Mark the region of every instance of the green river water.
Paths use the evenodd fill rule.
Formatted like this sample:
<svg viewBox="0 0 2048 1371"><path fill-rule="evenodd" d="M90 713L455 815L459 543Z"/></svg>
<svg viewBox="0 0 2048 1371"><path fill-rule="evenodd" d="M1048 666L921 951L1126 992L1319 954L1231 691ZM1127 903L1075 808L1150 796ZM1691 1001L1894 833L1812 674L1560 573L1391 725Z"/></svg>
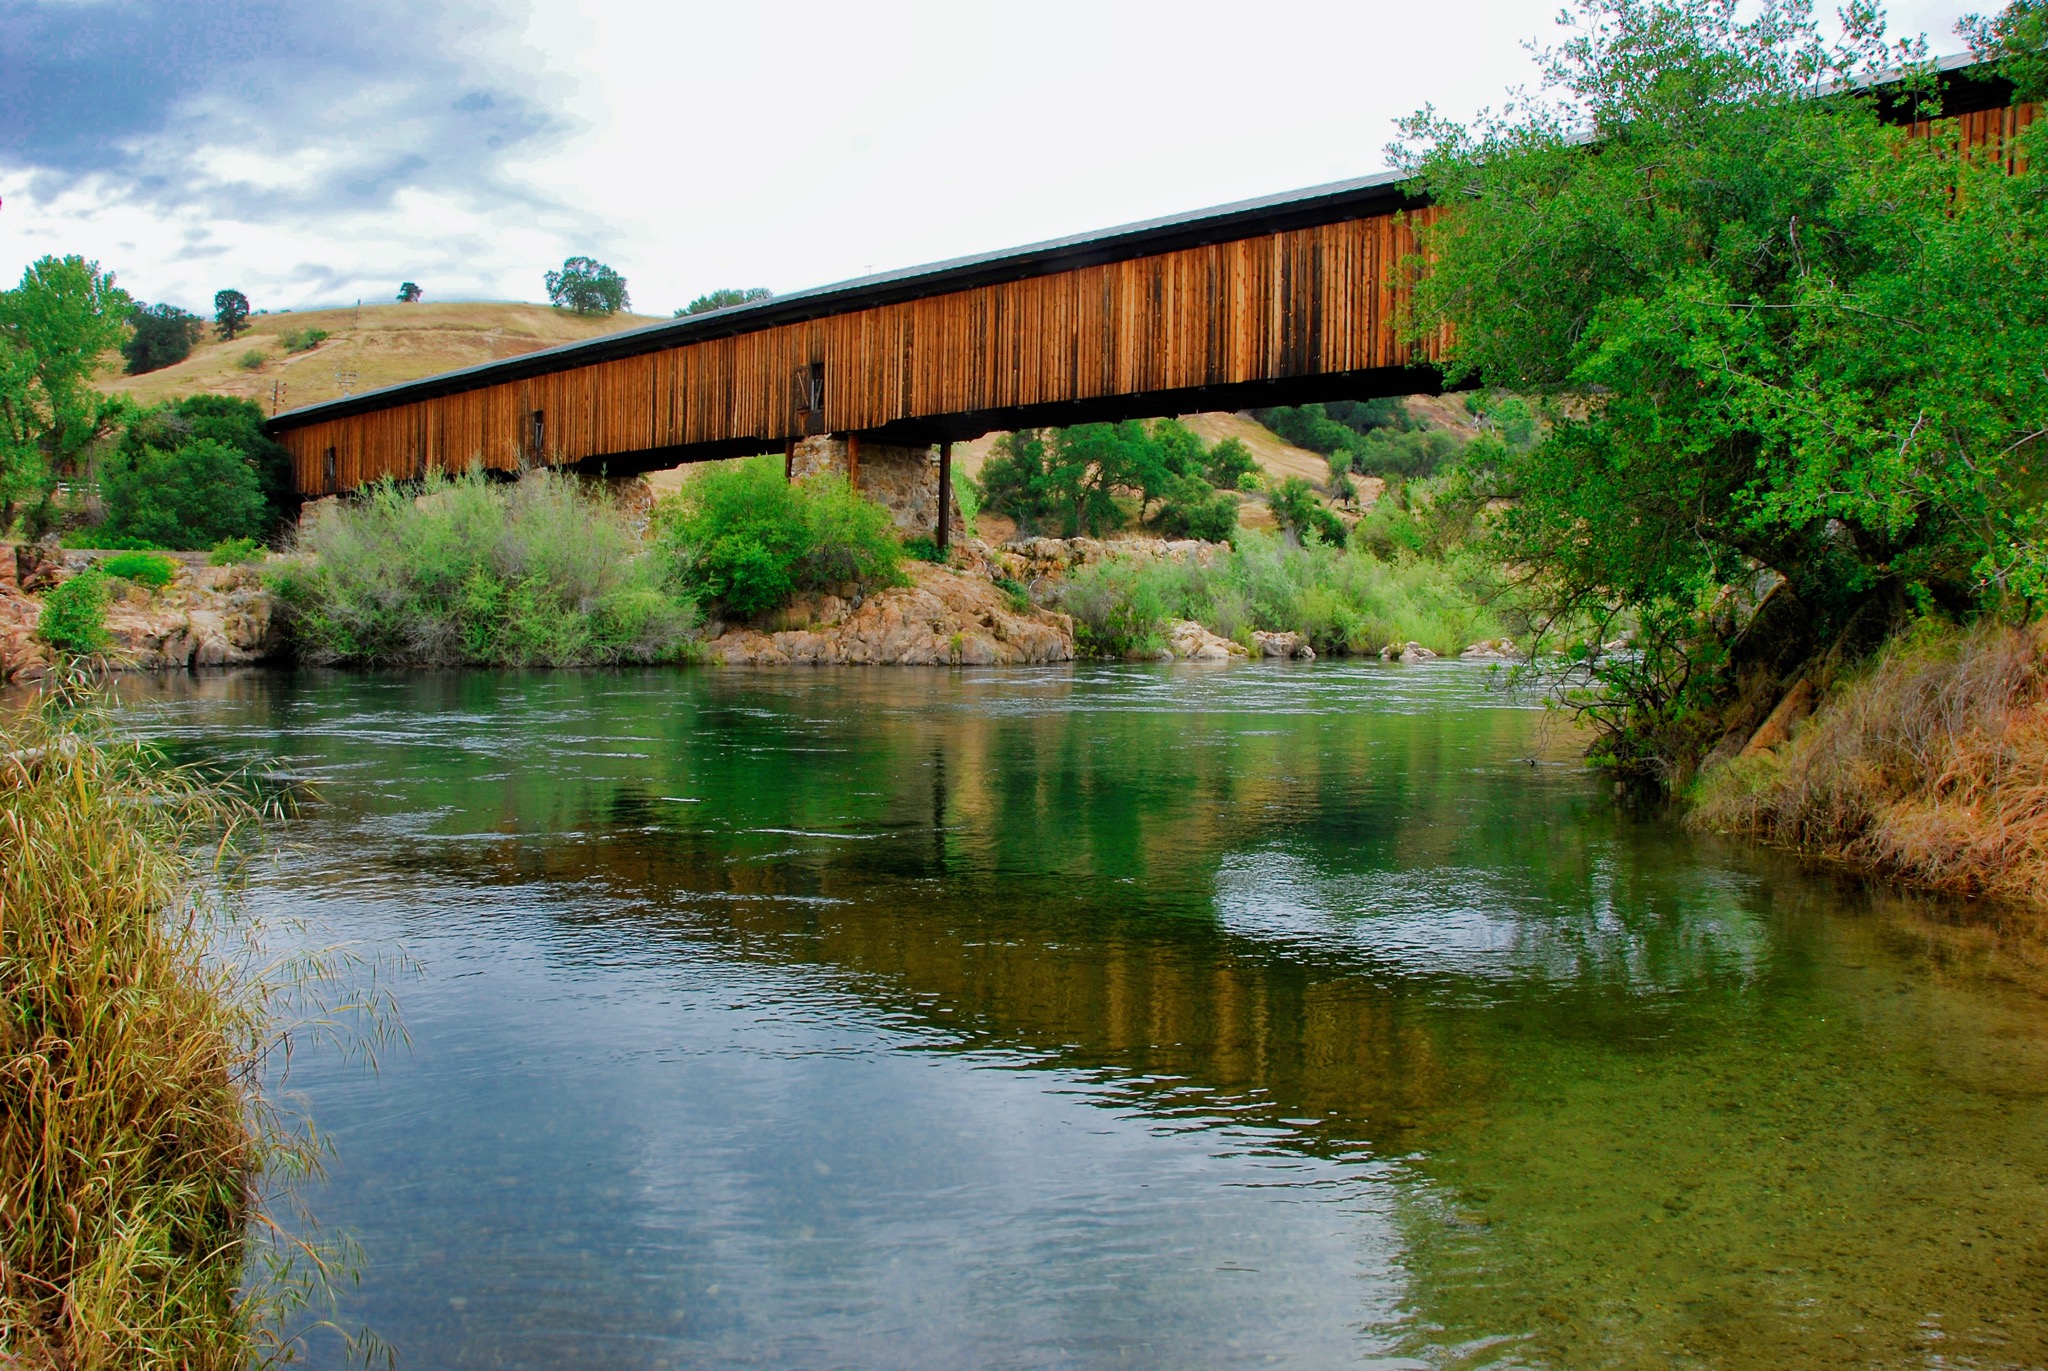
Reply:
<svg viewBox="0 0 2048 1371"><path fill-rule="evenodd" d="M714 1366L2041 1367L2048 1359L2048 1009L2038 933L2024 919L1894 894L1619 810L1559 725L1470 666L1303 666L370 675L265 672L126 684L126 717L188 759L262 767L306 796L284 857L256 875L256 907L417 968L394 983L411 1041L371 1071L309 1042L289 1080L337 1151L310 1213L362 1244L363 1274L341 1305L413 1367ZM335 1340L313 1332L312 1364L339 1364Z"/></svg>

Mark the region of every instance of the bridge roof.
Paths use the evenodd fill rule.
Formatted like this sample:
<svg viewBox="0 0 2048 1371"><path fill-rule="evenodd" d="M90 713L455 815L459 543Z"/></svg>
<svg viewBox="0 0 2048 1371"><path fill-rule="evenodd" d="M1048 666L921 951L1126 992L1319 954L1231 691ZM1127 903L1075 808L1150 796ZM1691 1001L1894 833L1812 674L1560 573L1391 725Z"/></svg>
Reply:
<svg viewBox="0 0 2048 1371"><path fill-rule="evenodd" d="M475 388L774 326L932 295L1202 245L1320 225L1424 203L1404 189L1405 176L1390 171L1005 249L874 274L463 368L283 412L269 421L271 430L286 429Z"/></svg>

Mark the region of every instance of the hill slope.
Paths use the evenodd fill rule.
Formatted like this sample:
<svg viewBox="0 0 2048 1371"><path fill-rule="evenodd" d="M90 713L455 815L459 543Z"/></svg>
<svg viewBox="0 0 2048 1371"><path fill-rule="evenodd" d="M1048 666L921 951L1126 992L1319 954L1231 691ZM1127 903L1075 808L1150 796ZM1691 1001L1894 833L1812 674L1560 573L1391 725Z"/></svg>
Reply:
<svg viewBox="0 0 2048 1371"><path fill-rule="evenodd" d="M249 330L230 342L214 340L212 330L187 359L174 366L139 376L118 375L119 357L101 388L147 403L203 392L257 399L270 412L276 385L283 410L339 397L346 388L354 393L656 322L654 317L634 315L581 316L539 304L478 302L404 305L395 303L252 316ZM287 354L282 335L308 330L324 330L331 336L306 352ZM253 350L262 353L261 365L244 369L239 360Z"/></svg>

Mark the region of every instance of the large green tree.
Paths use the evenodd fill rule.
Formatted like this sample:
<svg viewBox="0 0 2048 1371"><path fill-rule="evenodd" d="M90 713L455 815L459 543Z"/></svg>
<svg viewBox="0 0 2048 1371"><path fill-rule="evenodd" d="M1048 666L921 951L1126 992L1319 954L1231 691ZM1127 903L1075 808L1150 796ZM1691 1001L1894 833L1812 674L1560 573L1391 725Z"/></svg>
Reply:
<svg viewBox="0 0 2048 1371"><path fill-rule="evenodd" d="M565 260L560 271L550 271L545 274L545 285L550 302L556 306L569 308L578 314L611 314L627 308L630 302L625 278L609 266L587 256L574 256Z"/></svg>
<svg viewBox="0 0 2048 1371"><path fill-rule="evenodd" d="M1526 573L1540 613L1561 622L1635 620L1642 650L1597 665L1591 715L1609 728L1613 762L1648 779L1681 776L1705 749L1749 723L1774 684L1865 648L1915 609L2024 612L2048 590L2042 543L2048 388L2048 147L2037 128L2029 162L2016 175L1993 154L1959 155L1952 132L1914 138L1898 117L1939 113L1937 81L1920 44L1888 43L1881 13L1860 2L1844 13L1842 37L1824 40L1805 0L1740 10L1734 0L1578 0L1565 40L1543 54L1545 90L1465 126L1426 111L1409 121L1402 155L1444 212L1422 235L1428 262L1414 322L1418 332L1453 324L1448 374L1550 401L1548 438L1525 451L1491 449L1499 491L1515 502L1496 522L1498 554Z"/></svg>
<svg viewBox="0 0 2048 1371"><path fill-rule="evenodd" d="M86 445L107 431L127 409L120 401L101 394L92 384L104 354L124 341L132 301L97 264L76 256L41 258L26 269L18 288L0 293L0 533L6 533L23 513L46 509L54 477L69 468Z"/></svg>
<svg viewBox="0 0 2048 1371"><path fill-rule="evenodd" d="M169 367L188 357L203 331L203 321L189 312L167 302L154 305L137 306L131 316L132 334L121 346L128 374L139 375Z"/></svg>

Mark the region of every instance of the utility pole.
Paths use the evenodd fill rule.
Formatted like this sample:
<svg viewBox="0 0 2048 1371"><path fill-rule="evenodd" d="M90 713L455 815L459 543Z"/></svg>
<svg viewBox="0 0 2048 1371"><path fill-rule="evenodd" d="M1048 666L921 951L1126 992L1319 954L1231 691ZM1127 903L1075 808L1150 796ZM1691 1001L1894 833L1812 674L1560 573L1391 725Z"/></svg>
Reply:
<svg viewBox="0 0 2048 1371"><path fill-rule="evenodd" d="M283 397L288 389L287 384L281 378L273 380L272 393L272 415L275 416L280 410Z"/></svg>

